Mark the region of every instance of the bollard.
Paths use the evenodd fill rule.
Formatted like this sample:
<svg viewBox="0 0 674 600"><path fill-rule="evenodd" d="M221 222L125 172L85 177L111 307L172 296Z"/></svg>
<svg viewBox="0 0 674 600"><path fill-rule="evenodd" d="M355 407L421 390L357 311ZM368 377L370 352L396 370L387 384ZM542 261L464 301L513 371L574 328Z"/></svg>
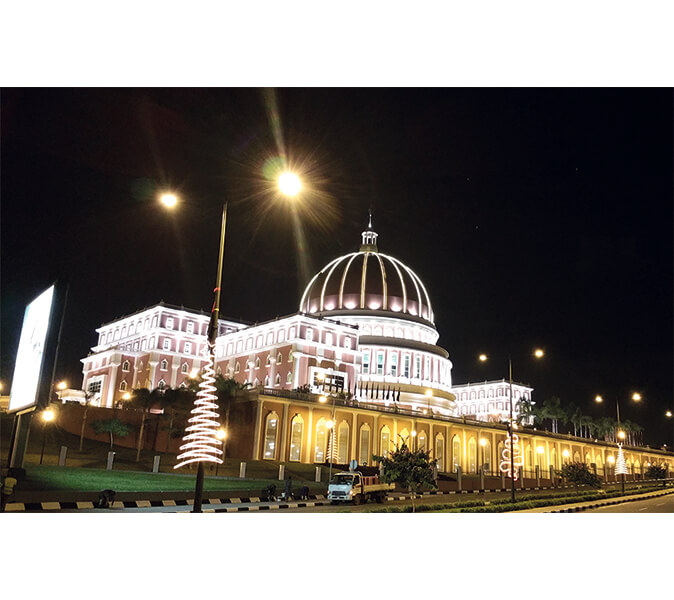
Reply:
<svg viewBox="0 0 674 600"><path fill-rule="evenodd" d="M555 476L555 470L553 466L550 466L549 468L550 472L550 476L551 484L552 487L556 487Z"/></svg>
<svg viewBox="0 0 674 600"><path fill-rule="evenodd" d="M281 464L279 467L278 479L279 481L283 481L285 479L284 474L285 469L285 465Z"/></svg>
<svg viewBox="0 0 674 600"><path fill-rule="evenodd" d="M535 465L535 475L537 482L537 487L540 488L541 486L541 476L540 469L539 465Z"/></svg>
<svg viewBox="0 0 674 600"><path fill-rule="evenodd" d="M525 485L524 480L524 471L522 466L520 466L519 468L518 466L519 472L519 476L521 484L520 485L521 489L524 489Z"/></svg>
<svg viewBox="0 0 674 600"><path fill-rule="evenodd" d="M484 466L481 466L480 469L480 490L483 491L484 491L485 487L484 482Z"/></svg>
<svg viewBox="0 0 674 600"><path fill-rule="evenodd" d="M321 468L322 467L318 466L314 468L316 469L315 476L315 480L316 482L320 482L321 480Z"/></svg>
<svg viewBox="0 0 674 600"><path fill-rule="evenodd" d="M505 476L505 472L503 471L501 471L501 486L502 490L504 490L506 489Z"/></svg>
<svg viewBox="0 0 674 600"><path fill-rule="evenodd" d="M67 446L61 446L59 458L58 466L64 467L66 463Z"/></svg>
<svg viewBox="0 0 674 600"><path fill-rule="evenodd" d="M239 477L241 478L245 478L246 476L246 464L245 462L241 462L240 465L240 470Z"/></svg>
<svg viewBox="0 0 674 600"><path fill-rule="evenodd" d="M457 465L457 482L458 488L457 486L458 491L462 491L462 478L461 467Z"/></svg>
<svg viewBox="0 0 674 600"><path fill-rule="evenodd" d="M110 451L108 452L107 463L107 470L112 470L113 467L114 457L116 453L114 451Z"/></svg>
<svg viewBox="0 0 674 600"><path fill-rule="evenodd" d="M156 455L155 457L154 455L153 468L153 473L157 473L159 472L160 460L160 455Z"/></svg>

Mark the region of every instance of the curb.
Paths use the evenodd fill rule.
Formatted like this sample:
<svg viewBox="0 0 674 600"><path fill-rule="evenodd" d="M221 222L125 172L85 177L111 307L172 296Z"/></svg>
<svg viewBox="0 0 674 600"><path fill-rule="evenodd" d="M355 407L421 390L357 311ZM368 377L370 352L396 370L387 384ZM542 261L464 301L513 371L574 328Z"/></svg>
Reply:
<svg viewBox="0 0 674 600"><path fill-rule="evenodd" d="M545 511L549 513L564 513L581 512L587 510L601 507L626 503L654 498L672 494L674 491L670 490L671 491L657 493L653 492L643 495L636 495L635 497L623 498L598 502L583 506L576 506L564 509Z"/></svg>

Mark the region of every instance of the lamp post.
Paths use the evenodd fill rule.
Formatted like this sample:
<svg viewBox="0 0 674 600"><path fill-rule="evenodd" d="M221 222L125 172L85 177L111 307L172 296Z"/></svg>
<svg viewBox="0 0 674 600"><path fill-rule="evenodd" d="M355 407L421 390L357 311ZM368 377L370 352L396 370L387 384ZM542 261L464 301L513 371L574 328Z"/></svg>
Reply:
<svg viewBox="0 0 674 600"><path fill-rule="evenodd" d="M514 436L513 431L514 427L513 410L513 391L512 364L511 355L508 354L509 390L509 402L508 439L506 444L510 457L510 469L509 473L511 482L511 502L515 503L516 499L515 494L515 481L517 477L515 470L514 457L516 444L514 440ZM540 359L545 355L542 349L535 349L533 354L535 358ZM485 354L481 354L478 359L482 362L486 362L489 357ZM504 464L502 460L501 465Z"/></svg>
<svg viewBox="0 0 674 600"><path fill-rule="evenodd" d="M331 418L328 422L329 435L328 446L329 475L328 480L328 484L331 480L332 468L335 450L336 432L335 409L336 396L333 395ZM319 402L324 404L327 403L327 398L324 394L319 397Z"/></svg>
<svg viewBox="0 0 674 600"><path fill-rule="evenodd" d="M193 424L186 429L185 443L180 449L185 451L177 457L181 461L173 468L178 468L197 461L197 470L193 513L200 513L202 505L204 472L203 462L213 462L219 465L223 460L218 457L224 453L216 446L222 445L222 441L217 438L216 429L219 423L213 419L218 418L216 389L213 383L215 379L215 343L218 333L218 326L220 307L222 275L228 202L224 202L222 212L220 239L216 278L214 292L214 301L207 333L208 351L208 360L192 414L194 415L188 422ZM280 192L288 196L295 196L301 190L301 182L296 175L287 172L281 174L277 182ZM175 207L178 201L174 194L163 194L160 199L165 206L171 208Z"/></svg>
<svg viewBox="0 0 674 600"><path fill-rule="evenodd" d="M43 423L42 440L42 445L40 459L39 464L41 465L43 461L44 452L45 448L46 436L46 430L47 424L53 420L55 416L54 411L50 409L47 409L41 413Z"/></svg>

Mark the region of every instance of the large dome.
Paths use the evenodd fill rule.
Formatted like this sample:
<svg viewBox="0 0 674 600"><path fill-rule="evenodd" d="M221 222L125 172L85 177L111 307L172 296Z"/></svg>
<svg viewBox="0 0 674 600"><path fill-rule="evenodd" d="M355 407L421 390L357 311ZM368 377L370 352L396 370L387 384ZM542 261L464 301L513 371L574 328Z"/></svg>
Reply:
<svg viewBox="0 0 674 600"><path fill-rule="evenodd" d="M300 304L300 311L312 314L341 313L345 311L356 313L375 311L390 312L434 323L434 317L429 296L424 285L414 271L395 258L379 252L377 246L377 234L372 230L371 221L368 229L362 233L362 244L359 252L351 253L337 258L329 263L314 276L305 289Z"/></svg>

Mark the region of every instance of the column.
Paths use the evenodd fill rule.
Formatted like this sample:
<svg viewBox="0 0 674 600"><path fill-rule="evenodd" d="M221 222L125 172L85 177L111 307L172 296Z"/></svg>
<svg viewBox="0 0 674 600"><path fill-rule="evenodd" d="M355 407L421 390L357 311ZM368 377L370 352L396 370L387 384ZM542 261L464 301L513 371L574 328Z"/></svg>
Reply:
<svg viewBox="0 0 674 600"><path fill-rule="evenodd" d="M282 463L287 460L288 452L288 446L289 446L287 437L288 413L288 403L284 403L283 408L281 442L280 446L279 459Z"/></svg>
<svg viewBox="0 0 674 600"><path fill-rule="evenodd" d="M260 452L259 446L261 431L262 405L263 402L258 395L257 398L257 403L255 423L254 437L253 444L253 460L259 460L259 456Z"/></svg>
<svg viewBox="0 0 674 600"><path fill-rule="evenodd" d="M357 414L354 412L352 412L352 430L351 441L350 456L350 460L358 460L357 451Z"/></svg>
<svg viewBox="0 0 674 600"><path fill-rule="evenodd" d="M307 432L307 439L305 459L305 463L311 463L312 444L313 436L313 407L309 407L309 414Z"/></svg>

